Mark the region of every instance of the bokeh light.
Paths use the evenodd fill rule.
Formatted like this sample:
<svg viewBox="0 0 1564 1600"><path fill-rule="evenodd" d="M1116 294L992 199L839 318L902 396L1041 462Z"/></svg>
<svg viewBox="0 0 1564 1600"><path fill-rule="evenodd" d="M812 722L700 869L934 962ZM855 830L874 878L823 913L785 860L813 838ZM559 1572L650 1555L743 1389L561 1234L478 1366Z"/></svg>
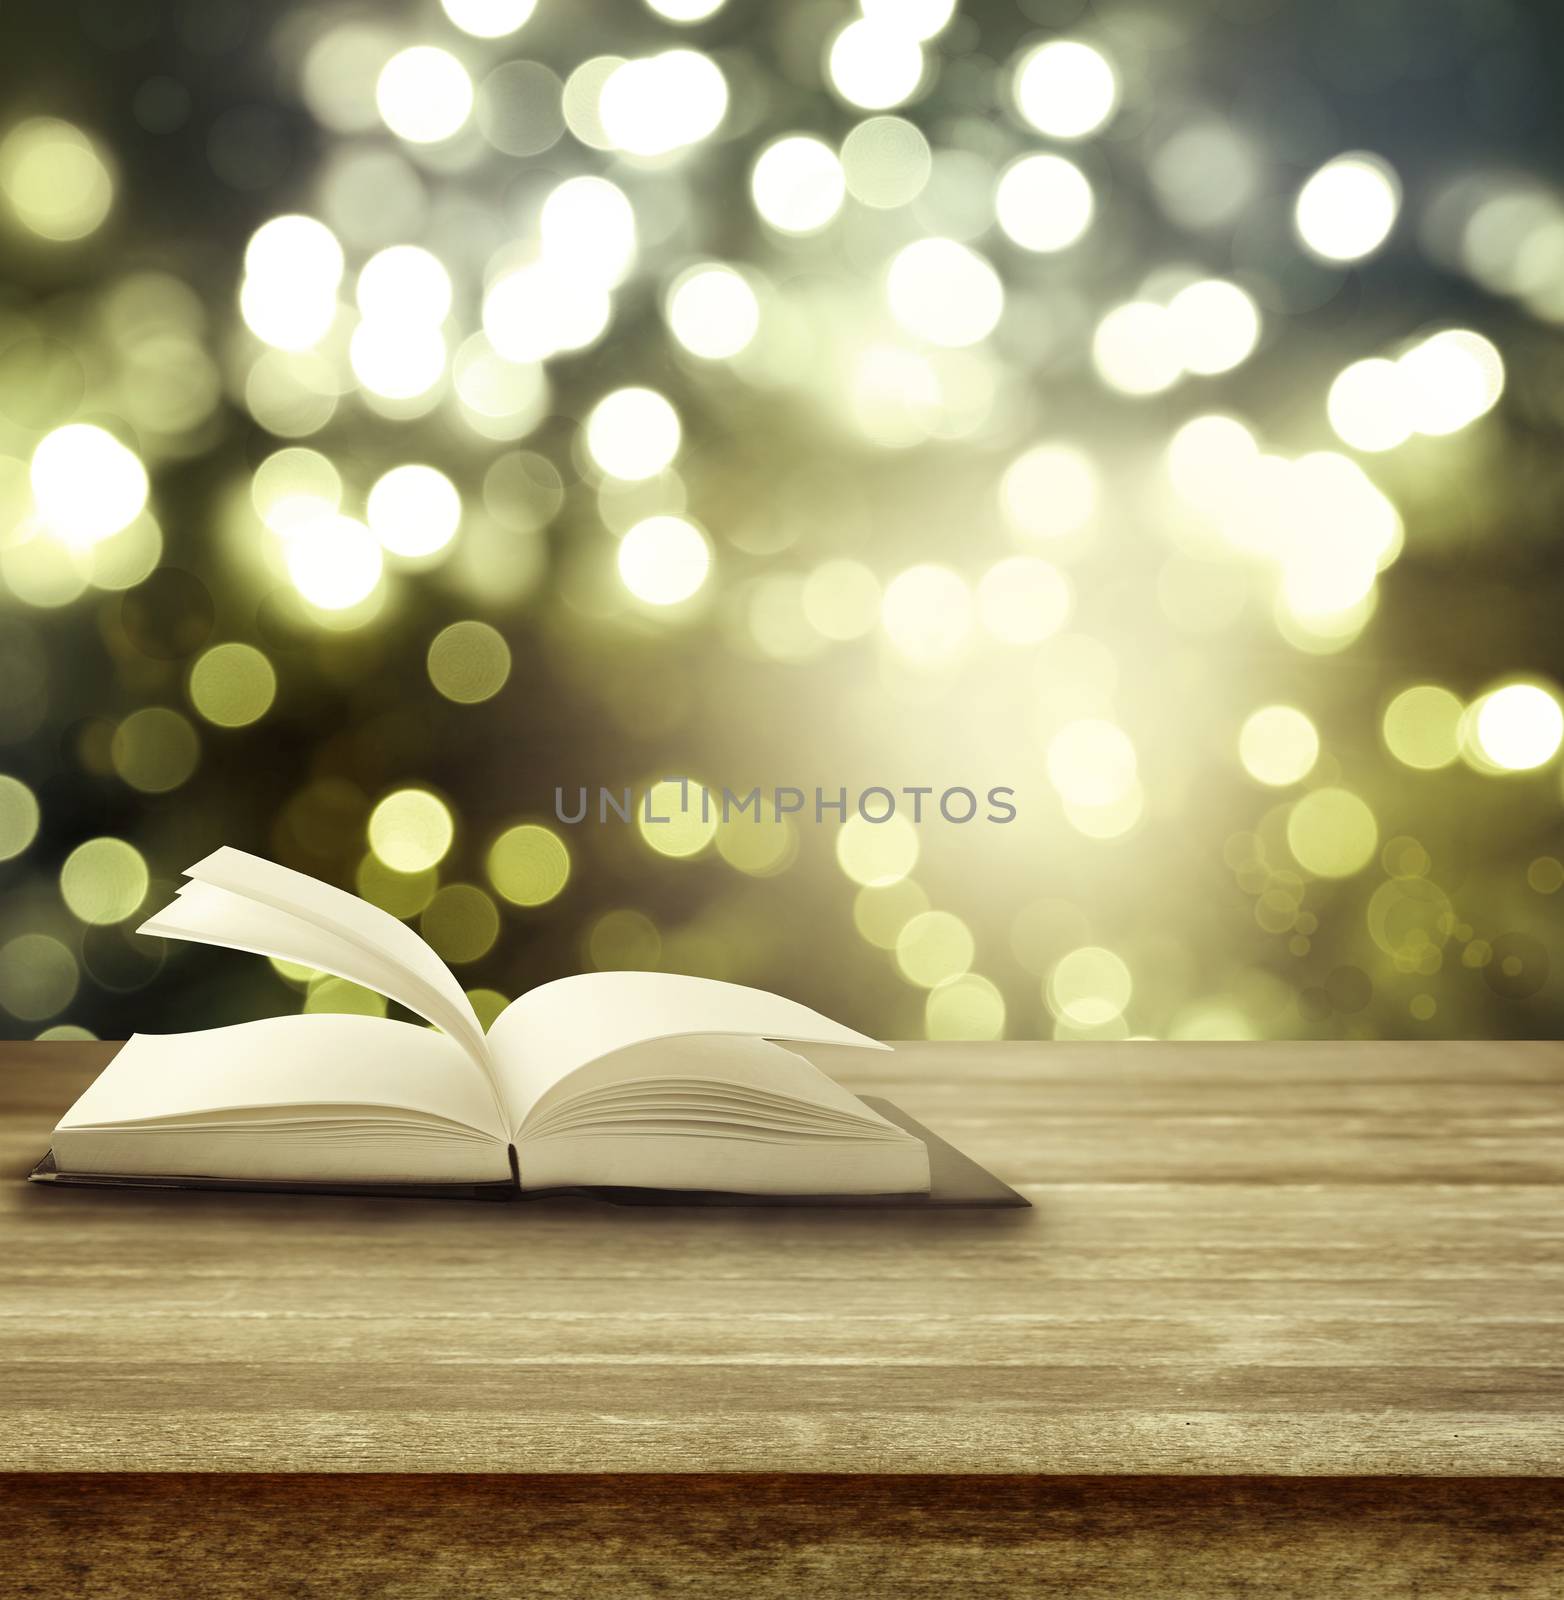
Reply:
<svg viewBox="0 0 1564 1600"><path fill-rule="evenodd" d="M415 145L434 144L450 138L464 127L473 109L474 88L464 66L450 53L435 46L417 45L394 54L381 71L376 86L376 102L386 126L399 137Z"/></svg>
<svg viewBox="0 0 1564 1600"><path fill-rule="evenodd" d="M1004 308L1004 291L998 275L985 259L965 246L948 239L931 238L910 243L895 256L887 272L886 295L891 314L905 330L938 346L959 347L977 343L994 329Z"/></svg>
<svg viewBox="0 0 1564 1600"><path fill-rule="evenodd" d="M1545 138L1548 71L1564 41L1545 8L1391 8L1349 39L1331 9L1278 0L1159 13L1028 0L1011 19L950 0L890 0L772 13L702 0L545 8L530 0L440 0L402 18L282 8L239 38L213 7L137 44L132 10L98 5L62 49L16 56L0 154L0 1008L20 1036L123 1038L160 1005L179 1011L205 977L108 916L145 874L150 901L197 855L231 842L358 891L435 942L486 1019L536 983L584 967L694 971L783 991L877 1034L1078 1039L1556 1035L1563 675L1551 541L1564 221ZM229 1021L278 1007L385 1015L385 1002L346 980L265 963L223 1002ZM953 823L931 795L1011 785L1015 821ZM641 819L647 786L693 769L694 818ZM793 813L722 816L720 784L803 795ZM579 826L550 810L578 784L589 798ZM627 805L598 824L597 783ZM935 785L915 823L904 785Z"/></svg>
<svg viewBox="0 0 1564 1600"><path fill-rule="evenodd" d="M40 813L36 797L26 784L9 775L0 774L0 861L9 861L22 854L37 836Z"/></svg>
<svg viewBox="0 0 1564 1600"><path fill-rule="evenodd" d="M408 788L395 791L380 800L368 817L367 839L376 856L392 870L407 874L420 873L438 865L451 849L455 832L453 817L446 803L426 789Z"/></svg>
<svg viewBox="0 0 1564 1600"><path fill-rule="evenodd" d="M30 477L37 510L52 532L70 545L92 545L124 529L141 512L148 496L148 477L140 460L108 432L92 424L72 423L55 430L38 443L32 455Z"/></svg>
<svg viewBox="0 0 1564 1600"><path fill-rule="evenodd" d="M262 718L275 700L278 678L269 660L258 648L241 642L226 642L204 651L191 666L188 688L191 703L205 720L219 727L246 727Z"/></svg>
<svg viewBox="0 0 1564 1600"><path fill-rule="evenodd" d="M443 697L458 704L471 705L491 699L503 688L510 675L512 658L504 637L489 624L474 620L464 620L449 625L438 633L429 646L427 665L430 682Z"/></svg>
<svg viewBox="0 0 1564 1600"><path fill-rule="evenodd" d="M989 1040L1004 1037L1006 1008L1003 994L992 980L971 972L945 980L930 991L925 1008L925 1033L932 1040Z"/></svg>
<svg viewBox="0 0 1564 1600"><path fill-rule="evenodd" d="M1382 721L1382 737L1391 754L1404 765L1423 771L1437 770L1453 763L1459 756L1464 707L1459 697L1447 689L1436 685L1415 685L1399 692L1386 707Z"/></svg>
<svg viewBox="0 0 1564 1600"><path fill-rule="evenodd" d="M1073 594L1068 578L1054 565L1033 556L1016 556L998 562L981 578L977 593L979 614L984 627L998 638L1016 645L1036 644L1058 632L1068 620L1073 602Z"/></svg>
<svg viewBox="0 0 1564 1600"><path fill-rule="evenodd" d="M516 32L530 19L536 8L537 0L440 0L447 17L462 31L477 38L490 39L504 37Z"/></svg>
<svg viewBox="0 0 1564 1600"><path fill-rule="evenodd" d="M751 173L751 192L756 209L764 221L785 234L808 234L825 227L840 211L846 194L846 179L838 155L819 139L804 135L788 135L774 142L761 152Z"/></svg>
<svg viewBox="0 0 1564 1600"><path fill-rule="evenodd" d="M149 877L145 861L133 845L119 838L102 837L87 841L71 851L60 870L60 893L68 909L85 924L104 925L126 921L140 909L148 893Z"/></svg>
<svg viewBox="0 0 1564 1600"><path fill-rule="evenodd" d="M434 254L415 245L396 245L377 252L361 267L356 284L356 300L363 317L371 319L407 318L419 322L441 324L451 309L453 290L449 272Z"/></svg>
<svg viewBox="0 0 1564 1600"><path fill-rule="evenodd" d="M1474 736L1481 755L1494 766L1505 771L1527 771L1542 766L1554 757L1564 736L1564 713L1554 693L1534 683L1513 683L1494 690L1479 698L1472 709Z"/></svg>
<svg viewBox="0 0 1564 1600"><path fill-rule="evenodd" d="M424 464L406 464L391 469L376 480L368 495L366 511L369 528L386 552L403 557L416 558L429 556L447 547L456 536L462 517L461 496L448 477L437 469Z"/></svg>
<svg viewBox="0 0 1564 1600"><path fill-rule="evenodd" d="M500 931L499 913L493 901L482 889L470 884L450 884L440 887L420 915L419 931L424 940L449 964L462 965L480 960L493 948Z"/></svg>
<svg viewBox="0 0 1564 1600"><path fill-rule="evenodd" d="M1129 968L1120 956L1103 947L1085 946L1070 951L1061 957L1048 974L1045 989L1047 1004L1057 1018L1083 1028L1100 1028L1122 1016L1129 1004L1133 991L1133 979Z"/></svg>
<svg viewBox="0 0 1564 1600"><path fill-rule="evenodd" d="M960 574L942 565L927 562L898 573L885 588L882 603L882 623L888 639L905 658L927 665L936 665L954 658L965 646L972 632L974 604L970 589Z"/></svg>
<svg viewBox="0 0 1564 1600"><path fill-rule="evenodd" d="M1134 792L1139 765L1133 744L1121 728L1102 718L1085 718L1067 724L1054 735L1047 746L1047 770L1050 781L1063 799L1081 807L1112 807Z"/></svg>
<svg viewBox="0 0 1564 1600"><path fill-rule="evenodd" d="M672 462L679 449L682 433L678 414L664 396L646 388L633 387L618 390L604 398L594 407L585 424L585 444L595 464L609 476L629 481L651 478Z"/></svg>
<svg viewBox="0 0 1564 1600"><path fill-rule="evenodd" d="M705 264L685 270L670 288L666 302L666 317L671 330L685 350L708 361L732 358L751 344L759 328L760 306L754 290L740 272L721 264Z"/></svg>
<svg viewBox="0 0 1564 1600"><path fill-rule="evenodd" d="M932 152L926 136L913 122L898 116L874 116L857 123L842 141L839 161L845 190L865 206L880 210L892 210L909 204L923 192L932 175Z"/></svg>
<svg viewBox="0 0 1564 1600"><path fill-rule="evenodd" d="M0 193L18 221L36 236L53 243L71 243L85 238L102 226L114 199L113 179L94 141L76 126L55 117L33 117L16 124L0 141Z"/></svg>
<svg viewBox="0 0 1564 1600"><path fill-rule="evenodd" d="M115 773L132 788L146 794L165 794L185 784L196 770L200 757L200 738L187 717L169 707L145 706L126 716L112 732L109 749L110 762Z"/></svg>
<svg viewBox="0 0 1564 1600"><path fill-rule="evenodd" d="M971 930L960 917L950 911L930 910L911 917L898 935L895 948L895 963L908 982L930 990L966 974L974 958L975 944Z"/></svg>
<svg viewBox="0 0 1564 1600"><path fill-rule="evenodd" d="M1003 509L1012 526L1025 537L1048 540L1076 534L1091 522L1099 501L1099 477L1091 458L1078 447L1063 443L1045 443L1030 448L1011 463L1002 476L1000 492Z"/></svg>
<svg viewBox="0 0 1564 1600"><path fill-rule="evenodd" d="M1055 138L1078 139L1099 130L1113 113L1119 96L1116 76L1106 57L1089 45L1071 40L1055 40L1035 47L1022 58L1015 70L1013 82L1014 101L1022 117L1038 131Z"/></svg>
<svg viewBox="0 0 1564 1600"><path fill-rule="evenodd" d="M526 907L536 907L552 901L562 893L570 877L570 854L564 842L552 829L528 822L508 828L493 841L486 859L487 874L496 892L510 904Z"/></svg>
<svg viewBox="0 0 1564 1600"><path fill-rule="evenodd" d="M345 611L369 597L381 580L383 565L381 545L364 523L335 514L309 521L289 538L286 549L287 570L301 597L324 611Z"/></svg>
<svg viewBox="0 0 1564 1600"><path fill-rule="evenodd" d="M637 827L646 843L659 855L676 858L692 857L704 851L715 837L720 823L720 799L716 800L698 784L686 779L662 779L650 785L636 814Z"/></svg>
<svg viewBox="0 0 1564 1600"><path fill-rule="evenodd" d="M1167 308L1149 301L1135 301L1114 308L1099 322L1092 343L1092 359L1099 375L1108 386L1127 395L1137 397L1158 394L1174 385L1183 374L1183 341L1180 328Z"/></svg>
<svg viewBox="0 0 1564 1600"><path fill-rule="evenodd" d="M1047 154L1025 156L1012 163L1001 176L995 195L997 219L1006 236L1026 250L1050 254L1074 244L1086 231L1094 213L1094 197L1088 180L1076 165L1063 157Z"/></svg>
<svg viewBox="0 0 1564 1600"><path fill-rule="evenodd" d="M1359 451L1377 453L1397 448L1413 435L1414 428L1411 418L1413 399L1407 388L1406 373L1399 363L1376 356L1351 363L1333 381L1327 397L1327 412L1332 427L1342 442Z"/></svg>
<svg viewBox="0 0 1564 1600"><path fill-rule="evenodd" d="M917 88L924 72L924 59L918 38L901 28L888 16L884 21L866 15L846 24L830 43L827 60L828 74L833 88L847 103L868 110L885 110L905 102Z"/></svg>
<svg viewBox="0 0 1564 1600"><path fill-rule="evenodd" d="M1180 365L1189 372L1206 376L1227 372L1247 359L1258 343L1261 328L1259 310L1251 296L1238 286L1222 280L1202 280L1183 289L1172 298L1167 307Z"/></svg>
<svg viewBox="0 0 1564 1600"><path fill-rule="evenodd" d="M1287 816L1286 837L1294 858L1305 870L1323 878L1346 878L1361 871L1373 860L1378 841L1378 827L1372 810L1362 798L1341 786L1327 786L1309 792L1293 806Z"/></svg>
<svg viewBox="0 0 1564 1600"><path fill-rule="evenodd" d="M1273 787L1286 787L1301 781L1312 771L1319 756L1319 736L1311 720L1301 710L1285 705L1271 705L1253 712L1245 720L1239 732L1238 745L1240 759L1245 770L1260 783Z"/></svg>
<svg viewBox="0 0 1564 1600"><path fill-rule="evenodd" d="M661 515L647 518L631 527L620 542L617 559L618 572L627 590L639 600L654 606L672 606L692 598L705 584L711 564L711 549L700 529L683 517Z"/></svg>
<svg viewBox="0 0 1564 1600"><path fill-rule="evenodd" d="M635 157L660 157L697 143L715 133L728 110L729 90L723 73L710 57L696 50L674 49L649 58L621 61L610 70L599 92L598 115L608 144Z"/></svg>
<svg viewBox="0 0 1564 1600"><path fill-rule="evenodd" d="M1331 262L1357 261L1373 253L1385 242L1396 220L1400 205L1400 185L1392 168L1380 158L1365 153L1338 156L1315 172L1299 191L1295 211L1296 228L1304 245L1319 258Z"/></svg>
<svg viewBox="0 0 1564 1600"><path fill-rule="evenodd" d="M869 888L882 888L907 877L917 863L920 848L918 832L906 817L894 813L885 818L873 820L862 814L849 817L838 830L835 847L837 860L843 872L854 882Z"/></svg>

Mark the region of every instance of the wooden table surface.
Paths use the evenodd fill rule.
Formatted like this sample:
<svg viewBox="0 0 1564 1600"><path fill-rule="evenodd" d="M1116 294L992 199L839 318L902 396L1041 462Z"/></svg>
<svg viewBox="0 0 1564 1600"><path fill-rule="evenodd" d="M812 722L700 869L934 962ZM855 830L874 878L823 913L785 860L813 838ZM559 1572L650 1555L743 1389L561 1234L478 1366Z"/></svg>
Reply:
<svg viewBox="0 0 1564 1600"><path fill-rule="evenodd" d="M819 1507L880 1506L855 1533L863 1550L921 1494L933 1497L919 1525L967 1529L950 1548L1008 1550L1035 1578L1047 1563L1014 1529L1075 1560L1091 1541L1042 1536L1068 1495L1122 1520L1102 1536L1124 1584L1135 1545L1167 1583L1167 1542L1149 1544L1137 1508L1162 1505L1176 1541L1200 1526L1330 1531L1340 1551L1365 1536L1364 1494L1424 1552L1420 1593L1469 1596L1480 1559L1515 1565L1500 1588L1560 1548L1553 1518L1564 1456L1564 1045L1380 1044L913 1044L881 1058L820 1049L809 1054L860 1091L884 1094L1022 1190L1034 1210L986 1213L622 1210L575 1201L525 1205L73 1191L24 1184L53 1123L111 1053L111 1045L0 1045L0 1427L12 1472L65 1476L7 1480L35 1521L70 1517L101 1474L268 1474L188 1481L253 1511L287 1474L462 1474L463 1495L527 1474L534 1508L554 1494L611 1522L630 1503L595 1485L639 1473L638 1510L672 1497L631 1541L662 1538L692 1497L718 1520L771 1485L770 1526L809 1527L810 1484L839 1482ZM155 1526L170 1482L116 1477L125 1526ZM1070 1593L1142 1593L1071 1568ZM315 1505L337 1504L352 1486L315 1477ZM1384 1575L1384 1527L1355 1570Z"/></svg>

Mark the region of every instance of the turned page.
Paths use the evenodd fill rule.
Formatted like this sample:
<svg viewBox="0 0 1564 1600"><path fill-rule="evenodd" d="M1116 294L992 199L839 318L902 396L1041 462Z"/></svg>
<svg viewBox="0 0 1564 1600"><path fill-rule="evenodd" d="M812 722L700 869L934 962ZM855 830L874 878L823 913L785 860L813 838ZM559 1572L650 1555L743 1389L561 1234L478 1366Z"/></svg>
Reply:
<svg viewBox="0 0 1564 1600"><path fill-rule="evenodd" d="M400 1003L450 1034L492 1083L493 1076L481 1027L461 986L440 959L412 930L383 910L341 890L268 861L225 846L186 870L190 879L171 904L141 925L140 932L242 950L295 962L357 982Z"/></svg>
<svg viewBox="0 0 1564 1600"><path fill-rule="evenodd" d="M697 1035L718 1035L844 1045L883 1051L889 1047L793 1001L761 990L715 980L668 973L604 972L565 978L534 989L513 1002L489 1029L488 1040L510 1115L513 1135L518 1135L530 1109L550 1090L588 1063L658 1040Z"/></svg>

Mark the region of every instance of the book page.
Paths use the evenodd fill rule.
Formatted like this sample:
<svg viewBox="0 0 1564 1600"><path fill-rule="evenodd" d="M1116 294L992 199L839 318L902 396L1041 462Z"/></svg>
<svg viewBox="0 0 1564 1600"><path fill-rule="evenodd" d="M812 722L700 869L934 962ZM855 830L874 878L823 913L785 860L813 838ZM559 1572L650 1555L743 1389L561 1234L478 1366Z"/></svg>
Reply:
<svg viewBox="0 0 1564 1600"><path fill-rule="evenodd" d="M382 1111L449 1121L504 1142L510 1138L483 1080L466 1068L459 1047L445 1035L401 1021L344 1014L284 1016L189 1034L135 1035L59 1122L62 1129L114 1126L262 1108L307 1112L311 1108L350 1109L361 1118Z"/></svg>
<svg viewBox="0 0 1564 1600"><path fill-rule="evenodd" d="M141 925L142 932L244 950L293 961L349 979L397 1001L450 1034L490 1078L489 1053L477 1017L455 976L417 935L389 913L341 890L258 857L225 846L187 870L190 880L173 903Z"/></svg>
<svg viewBox="0 0 1564 1600"><path fill-rule="evenodd" d="M695 1035L730 1035L886 1049L885 1045L793 1001L761 990L715 980L668 973L618 971L579 975L541 986L514 1001L490 1028L488 1039L514 1130L520 1128L531 1108L546 1092L588 1062L656 1039Z"/></svg>

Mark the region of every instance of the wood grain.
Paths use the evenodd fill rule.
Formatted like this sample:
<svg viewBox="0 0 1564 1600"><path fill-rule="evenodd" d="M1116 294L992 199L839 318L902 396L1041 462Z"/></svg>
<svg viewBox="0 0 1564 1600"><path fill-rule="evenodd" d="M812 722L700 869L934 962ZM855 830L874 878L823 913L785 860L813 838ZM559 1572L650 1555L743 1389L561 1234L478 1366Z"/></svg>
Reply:
<svg viewBox="0 0 1564 1600"><path fill-rule="evenodd" d="M1002 1595L1267 1600L1405 1596L1425 1600L1556 1600L1564 1547L1562 1480L1360 1479L675 1476L570 1477L117 1475L0 1477L0 1566L7 1595L133 1596L198 1594L218 1600L329 1595L335 1600L505 1600L579 1596L777 1597Z"/></svg>
<svg viewBox="0 0 1564 1600"><path fill-rule="evenodd" d="M1558 1474L1564 1461L1564 1047L1557 1045L1028 1045L907 1046L886 1057L810 1052L856 1087L888 1096L1027 1193L1033 1212L976 1214L624 1211L572 1202L527 1206L44 1190L22 1182L58 1117L109 1054L107 1046L0 1046L0 1417L11 1467L47 1471L1258 1475L1516 1477Z"/></svg>

